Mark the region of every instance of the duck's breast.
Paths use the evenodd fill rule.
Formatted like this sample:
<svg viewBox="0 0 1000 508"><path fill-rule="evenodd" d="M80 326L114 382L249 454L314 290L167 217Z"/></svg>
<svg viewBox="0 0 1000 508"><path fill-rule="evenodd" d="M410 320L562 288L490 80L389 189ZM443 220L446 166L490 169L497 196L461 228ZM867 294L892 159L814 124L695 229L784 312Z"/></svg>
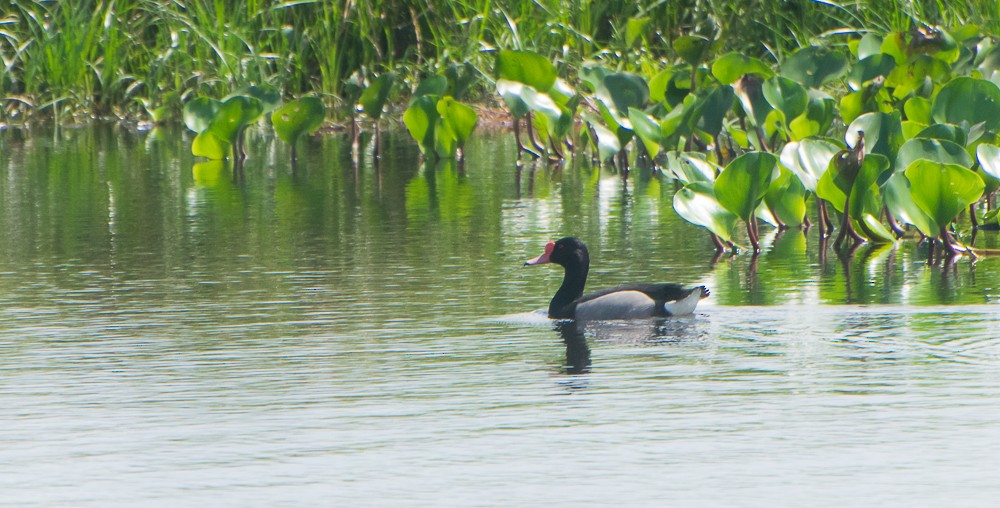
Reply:
<svg viewBox="0 0 1000 508"><path fill-rule="evenodd" d="M617 291L599 297L588 300L577 305L575 314L575 318L579 320L603 320L626 319L640 319L654 317L656 304L654 300L640 291Z"/></svg>

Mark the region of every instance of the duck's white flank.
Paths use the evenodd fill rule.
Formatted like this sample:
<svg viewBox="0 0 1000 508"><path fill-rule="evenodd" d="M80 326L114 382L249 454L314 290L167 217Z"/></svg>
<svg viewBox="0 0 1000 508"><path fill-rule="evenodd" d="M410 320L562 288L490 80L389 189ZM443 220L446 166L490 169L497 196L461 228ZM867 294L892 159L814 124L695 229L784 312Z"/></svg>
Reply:
<svg viewBox="0 0 1000 508"><path fill-rule="evenodd" d="M688 296L680 300L665 303L664 307L667 313L673 316L684 315L693 313L701 297L701 290L696 290L691 292Z"/></svg>

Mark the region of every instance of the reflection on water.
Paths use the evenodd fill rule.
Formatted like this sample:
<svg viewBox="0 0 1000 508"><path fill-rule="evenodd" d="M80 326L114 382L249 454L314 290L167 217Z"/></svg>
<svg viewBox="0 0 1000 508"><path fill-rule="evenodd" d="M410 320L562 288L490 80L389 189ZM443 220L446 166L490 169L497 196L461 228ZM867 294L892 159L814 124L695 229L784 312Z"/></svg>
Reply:
<svg viewBox="0 0 1000 508"><path fill-rule="evenodd" d="M990 505L1000 492L991 468L1000 449L998 389L1000 268L994 256L930 265L923 246L861 247L851 258L819 253L815 231L770 233L764 255L713 258L710 239L672 213L673 184L639 171L627 183L578 159L560 166L516 165L510 138L480 138L468 143L466 166L423 164L405 136L385 135L384 159L376 166L368 139L356 155L342 137L305 140L293 172L286 147L265 136L250 137L251 154L241 178L225 165L196 163L181 132L139 133L87 128L48 133L0 131L0 377L3 501L14 506L221 505L465 506L614 504L622 506L823 505ZM545 308L562 274L524 270L520 263L554 237L583 236L591 247L593 288L643 281L704 283L713 289L695 316L625 323L552 322L534 310ZM997 233L983 233L976 245L996 249Z"/></svg>

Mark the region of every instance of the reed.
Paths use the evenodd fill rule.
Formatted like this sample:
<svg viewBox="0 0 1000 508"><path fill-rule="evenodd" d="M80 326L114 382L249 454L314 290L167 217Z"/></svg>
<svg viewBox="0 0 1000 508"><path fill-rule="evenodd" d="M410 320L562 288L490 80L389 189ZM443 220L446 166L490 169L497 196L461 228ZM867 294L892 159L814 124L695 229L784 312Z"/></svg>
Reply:
<svg viewBox="0 0 1000 508"><path fill-rule="evenodd" d="M538 0L243 0L84 0L69 2L42 0L0 1L0 52L5 68L0 84L0 123L54 120L62 123L97 118L139 118L145 115L142 104L178 109L181 103L198 94L220 97L243 86L267 83L277 86L287 97L317 93L330 105L352 107L343 100L345 79L360 70L370 74L393 70L412 88L422 75L439 71L454 62L470 62L486 77L491 75L494 49L528 49L548 55L564 67L578 67L584 60L601 58L625 70L638 66L654 66L675 58L669 42L681 34L698 33L719 38L723 49L776 59L818 38L847 37L867 31L907 30L914 22L955 26L977 23L986 33L1000 33L998 2L980 0L866 0L842 2L811 0L611 0L606 2ZM628 19L649 18L639 42L626 40Z"/></svg>

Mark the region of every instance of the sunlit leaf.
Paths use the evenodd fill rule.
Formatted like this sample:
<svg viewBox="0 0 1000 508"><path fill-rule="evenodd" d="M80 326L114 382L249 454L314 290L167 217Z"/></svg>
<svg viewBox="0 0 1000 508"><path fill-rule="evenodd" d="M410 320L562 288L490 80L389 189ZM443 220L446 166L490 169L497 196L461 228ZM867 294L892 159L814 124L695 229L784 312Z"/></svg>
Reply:
<svg viewBox="0 0 1000 508"><path fill-rule="evenodd" d="M933 101L932 115L935 120L940 123L960 124L965 122L969 125L974 125L984 121L986 129L996 131L1000 126L1000 90L995 83L984 80L967 77L958 77L947 83L938 93Z"/></svg>
<svg viewBox="0 0 1000 508"><path fill-rule="evenodd" d="M478 116L473 108L457 101L453 97L447 96L439 100L437 104L437 110L441 118L448 128L454 135L459 144L464 144L471 135L475 128L478 121Z"/></svg>
<svg viewBox="0 0 1000 508"><path fill-rule="evenodd" d="M844 146L839 146L832 141L820 138L809 138L801 141L788 143L783 147L780 157L782 165L796 175L808 191L815 192L817 184L822 175L826 172L831 160L835 154L842 150Z"/></svg>
<svg viewBox="0 0 1000 508"><path fill-rule="evenodd" d="M907 168L913 162L919 159L927 159L935 162L960 165L970 169L974 160L963 147L951 141L925 138L915 138L904 143L898 152L895 168Z"/></svg>
<svg viewBox="0 0 1000 508"><path fill-rule="evenodd" d="M687 221L704 227L725 241L732 241L732 233L737 223L738 217L721 205L715 197L712 185L706 182L693 182L680 189L673 197L673 206L678 215Z"/></svg>
<svg viewBox="0 0 1000 508"><path fill-rule="evenodd" d="M651 21L651 17L637 17L629 18L626 23L625 36L625 41L627 46L632 47L641 36Z"/></svg>
<svg viewBox="0 0 1000 508"><path fill-rule="evenodd" d="M192 143L192 154L199 157L205 157L212 160L222 160L232 156L232 144L226 140L222 140L211 131L207 130L196 136Z"/></svg>
<svg viewBox="0 0 1000 508"><path fill-rule="evenodd" d="M890 177L882 188L885 203L890 212L898 219L904 223L912 225L918 229L921 233L927 236L937 236L939 227L932 218L923 211L913 200L910 189L911 184L902 171L897 171Z"/></svg>
<svg viewBox="0 0 1000 508"><path fill-rule="evenodd" d="M641 141L649 154L650 158L655 158L659 153L663 139L660 125L655 119L635 108L629 108L628 113L629 118L634 131Z"/></svg>
<svg viewBox="0 0 1000 508"><path fill-rule="evenodd" d="M744 220L749 220L761 202L768 189L774 168L777 163L777 159L774 155L764 152L753 152L743 155L729 163L723 171L717 178L714 185L715 194L720 204Z"/></svg>
<svg viewBox="0 0 1000 508"><path fill-rule="evenodd" d="M970 205L982 197L985 187L984 182L975 172L954 164L946 164L925 160L918 160L909 165L905 170L905 174L911 185L911 196L916 204L939 225L947 224Z"/></svg>
<svg viewBox="0 0 1000 508"><path fill-rule="evenodd" d="M325 110L322 101L317 97L305 97L292 101L275 110L270 117L275 131L280 138L287 143L294 144L302 134L311 133L320 127L324 119Z"/></svg>
<svg viewBox="0 0 1000 508"><path fill-rule="evenodd" d="M797 226L803 222L806 214L806 203L807 191L799 179L787 169L781 168L778 177L773 179L764 198L765 202L770 210L785 224L789 226Z"/></svg>
<svg viewBox="0 0 1000 508"><path fill-rule="evenodd" d="M765 79L769 78L774 75L774 71L766 64L761 60L735 52L731 52L719 57L715 59L712 65L712 73L722 84L727 85L732 84L745 74L753 74Z"/></svg>
<svg viewBox="0 0 1000 508"><path fill-rule="evenodd" d="M717 174L722 170L717 165L707 160L704 154L697 152L680 152L672 151L666 153L666 169L678 180L685 184L700 182L713 183Z"/></svg>
<svg viewBox="0 0 1000 508"><path fill-rule="evenodd" d="M764 82L762 90L764 97L773 108L782 112L787 122L799 116L805 111L809 101L809 97L805 88L790 79L780 76L775 76Z"/></svg>
<svg viewBox="0 0 1000 508"><path fill-rule="evenodd" d="M523 83L541 92L549 90L555 82L557 75L556 68L550 59L535 52L507 50L501 50L496 53L495 69L497 78Z"/></svg>

